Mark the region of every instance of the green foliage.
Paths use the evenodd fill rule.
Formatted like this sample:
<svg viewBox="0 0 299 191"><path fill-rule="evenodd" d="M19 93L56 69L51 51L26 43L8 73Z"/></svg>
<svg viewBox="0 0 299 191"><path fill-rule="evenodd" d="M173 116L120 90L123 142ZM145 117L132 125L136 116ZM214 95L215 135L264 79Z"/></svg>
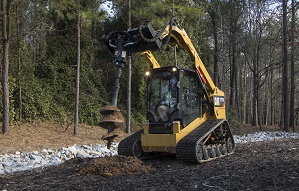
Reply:
<svg viewBox="0 0 299 191"><path fill-rule="evenodd" d="M22 117L29 122L39 119L44 119L63 122L67 116L72 116L74 111L75 95L77 30L76 25L79 14L81 19L81 61L79 119L80 123L97 124L101 117L99 111L103 105L111 101L113 87L115 80L115 65L112 61L112 56L100 38L112 31L128 30L128 0L113 0L115 16L109 18L105 18L105 12L98 9L103 1L93 0L80 1L70 0L55 0L49 1L37 0L35 1L18 1L19 17L18 26L15 18L17 14L12 9L11 28L12 34L10 52L10 77L9 81L10 95L10 119L12 123L18 120L19 106L21 100L23 104ZM237 1L161 0L132 0L132 27L138 27L149 22L153 25L155 30L160 30L165 23L174 15L177 20L187 33L207 68L211 68L214 58L213 45L213 34L218 35L218 61L224 69L220 75L229 70L231 50L230 36L232 31L231 26L235 27L237 37L236 56L240 51L249 56L255 52L256 48L251 31L243 31L242 27L254 26L247 18L242 19L242 14L246 11L247 2ZM133 55L132 72L132 125L139 128L145 119L146 102L145 97L146 87L144 75L149 66L145 59L137 55ZM261 54L261 63L269 63L269 56L275 61L280 59L281 54L273 53L274 57L268 53L272 45L280 43L278 39L280 31L276 29L280 21L275 18L265 26L266 32L261 35L266 42L260 50ZM162 50L153 53L161 66L174 65L174 48L166 45ZM121 79L121 87L118 104L122 111L126 111L127 97L127 85L128 71L125 65ZM177 51L177 62L179 66L188 67L190 60L189 55L180 47ZM228 108L227 113L228 121L234 129L240 125L239 117L235 110ZM19 84L22 89L22 100L19 99ZM245 63L243 59L239 68L245 68ZM225 73L224 80L229 81L229 74ZM215 25L213 25L211 15L215 18ZM19 52L21 67L18 66ZM250 66L250 58L246 64ZM277 83L275 89L281 85ZM19 36L19 41L14 37ZM225 46L220 46L221 42ZM223 83L223 87L228 85Z"/></svg>
<svg viewBox="0 0 299 191"><path fill-rule="evenodd" d="M61 113L64 113L63 112L59 106L58 108L53 98L55 95L50 90L48 86L43 86L41 82L37 79L33 78L31 78L30 83L24 84L23 87L23 108L24 106L23 114L23 118L27 121L31 122L37 119L46 119L50 120L57 119L58 122L61 117Z"/></svg>
<svg viewBox="0 0 299 191"><path fill-rule="evenodd" d="M97 124L101 116L99 110L105 102L110 102L115 78L115 67L110 53L100 39L103 35L116 30L127 30L127 0L114 1L117 14L114 18L106 19L104 12L99 9L101 1L94 0L80 1L57 0L49 1L38 0L29 2L20 2L19 7L19 22L24 23L20 27L20 33L29 34L18 42L13 38L11 42L13 47L10 55L11 63L18 63L19 47L21 61L20 72L17 64L11 65L10 70L11 77L10 81L11 121L18 121L19 101L23 103L22 118L30 122L39 119L55 120L62 123L68 115L72 115L74 109L75 95L76 55L77 34L76 24L79 13L81 18L81 61L79 119L81 123ZM189 0L177 1L168 0L164 1L137 0L132 2L132 26L134 27L151 22L155 29L159 30L174 14L180 23L184 26L192 40L197 43L199 35L203 30L197 31L202 22L199 18L203 18L203 10L195 3ZM134 55L132 69L132 123L138 126L145 120L145 92L146 88L144 74L148 67L147 60ZM173 47L165 47L162 52L154 53L162 65L173 65ZM124 67L121 83L121 91L119 97L119 108L126 108L127 92L127 71ZM188 65L188 56L184 52L178 59L180 65ZM22 87L22 100L19 100L18 86ZM12 33L17 33L16 23L12 24ZM20 78L21 84L17 84Z"/></svg>
<svg viewBox="0 0 299 191"><path fill-rule="evenodd" d="M9 117L10 123L14 123L16 121L17 117L17 111L15 105L15 96L13 94L16 89L17 89L16 80L16 79L11 77L10 75L9 77L9 102L10 106L9 110L10 113ZM1 96L2 98L2 95ZM2 111L2 108L1 109Z"/></svg>
<svg viewBox="0 0 299 191"><path fill-rule="evenodd" d="M92 125L97 125L99 122L101 118L100 111L100 109L102 106L96 96L89 95L85 95L85 96L81 94L80 96L81 96L79 108L79 121L80 123L84 123Z"/></svg>
<svg viewBox="0 0 299 191"><path fill-rule="evenodd" d="M10 67L10 77L9 81L10 95L10 122L14 122L18 120L20 110L19 105L22 101L22 119L31 122L37 119L43 119L60 122L64 122L67 116L72 115L74 111L75 91L76 59L76 26L77 18L80 9L81 21L81 70L82 70L80 83L80 114L80 122L92 124L97 124L100 117L99 109L101 108L99 94L106 96L106 90L100 80L105 79L99 75L97 63L102 62L96 59L96 52L99 50L97 41L94 38L99 25L99 21L104 18L104 12L99 10L100 2L96 0L81 1L80 7L77 1L58 1L56 0L47 2L39 0L27 2L18 2L19 20L19 31L17 31L15 19L11 18L12 24L12 35L17 37L16 33L26 34L26 36L20 36L19 41L15 38L11 38ZM19 85L22 87L22 100L19 100ZM18 65L18 55L20 55L20 68ZM12 11L12 17L17 15ZM1 101L0 109L3 107ZM19 79L21 84L17 84Z"/></svg>

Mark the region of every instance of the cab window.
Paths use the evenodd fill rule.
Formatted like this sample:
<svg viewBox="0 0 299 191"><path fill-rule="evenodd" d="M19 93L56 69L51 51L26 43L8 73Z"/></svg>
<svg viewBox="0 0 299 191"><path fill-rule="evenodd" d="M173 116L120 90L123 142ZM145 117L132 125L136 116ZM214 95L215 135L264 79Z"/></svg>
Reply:
<svg viewBox="0 0 299 191"><path fill-rule="evenodd" d="M177 81L176 77L169 72L167 71L163 71L165 72L156 73L152 78L149 84L149 99L148 97L149 105L148 110L151 112L155 119L155 121L168 121L171 114L174 110L175 107L177 103L177 89L176 87Z"/></svg>

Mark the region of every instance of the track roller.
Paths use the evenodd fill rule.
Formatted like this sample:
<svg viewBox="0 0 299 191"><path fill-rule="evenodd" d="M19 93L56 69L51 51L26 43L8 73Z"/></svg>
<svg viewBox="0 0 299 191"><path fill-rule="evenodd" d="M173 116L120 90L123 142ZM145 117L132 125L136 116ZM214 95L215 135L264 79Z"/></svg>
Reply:
<svg viewBox="0 0 299 191"><path fill-rule="evenodd" d="M219 143L216 147L216 157L220 157L222 154L221 149L222 151L222 145L220 144Z"/></svg>
<svg viewBox="0 0 299 191"><path fill-rule="evenodd" d="M215 145L212 145L210 151L210 156L211 158L215 158L216 156L216 149Z"/></svg>
<svg viewBox="0 0 299 191"><path fill-rule="evenodd" d="M196 158L198 162L199 162L204 159L206 153L204 152L206 151L203 146L201 142L198 142L196 146Z"/></svg>

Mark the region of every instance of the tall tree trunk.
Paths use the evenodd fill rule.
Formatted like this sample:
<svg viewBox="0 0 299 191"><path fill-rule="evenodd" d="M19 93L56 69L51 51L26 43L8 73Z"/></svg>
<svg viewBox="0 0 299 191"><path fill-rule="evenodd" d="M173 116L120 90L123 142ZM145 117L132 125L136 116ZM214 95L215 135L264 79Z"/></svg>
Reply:
<svg viewBox="0 0 299 191"><path fill-rule="evenodd" d="M257 89L257 96L255 97L257 98L256 103L257 103L256 107L257 113L256 111L257 115L257 117L259 128L260 126L260 131L262 131L261 116L259 101L259 89ZM257 88L259 87L259 82L257 85Z"/></svg>
<svg viewBox="0 0 299 191"><path fill-rule="evenodd" d="M230 43L232 47L231 47L229 51L230 63L230 91L229 104L232 109L235 105L235 100L234 102L235 94L235 90L236 92L235 85L236 72L235 61L235 49L234 34L233 30L234 30L232 26L233 25L231 22L231 29L230 34L231 32L230 39Z"/></svg>
<svg viewBox="0 0 299 191"><path fill-rule="evenodd" d="M263 118L263 122L262 124L267 126L268 124L268 119L269 109L268 104L269 106L268 102L269 104L269 97L268 92L267 90L268 86L265 86L264 89L265 96L264 97L264 111ZM267 83L269 83L268 81Z"/></svg>
<svg viewBox="0 0 299 191"><path fill-rule="evenodd" d="M257 124L257 112L258 96L258 79L256 62L258 61L254 60L253 63L253 92L252 109L252 122L251 122L253 126L256 126Z"/></svg>
<svg viewBox="0 0 299 191"><path fill-rule="evenodd" d="M128 58L128 79L127 96L127 114L126 127L126 131L129 135L131 133L131 129L130 125L131 121L131 82L132 74L131 68L132 60L131 53L129 53ZM131 0L128 0L128 24L130 30L131 28Z"/></svg>
<svg viewBox="0 0 299 191"><path fill-rule="evenodd" d="M260 118L259 100L259 86L260 86L258 70L259 60L259 45L257 45L256 57L254 61L253 79L253 110L252 125L254 126L259 125L261 132L262 130L262 128Z"/></svg>
<svg viewBox="0 0 299 191"><path fill-rule="evenodd" d="M81 48L80 50L81 39L80 34L81 36L81 30L80 32L81 27L80 8L79 9L77 19L77 60L76 77L76 94L75 109L74 126L74 135L77 135L78 124L79 106L79 96L80 90L79 92L80 82L80 59L81 53L80 55ZM80 6L80 0L79 2L79 8Z"/></svg>
<svg viewBox="0 0 299 191"><path fill-rule="evenodd" d="M283 21L282 25L283 29L283 92L282 90L283 98L283 130L287 132L289 131L288 126L289 128L289 119L288 115L289 111L288 92L288 73L287 46L287 0L283 0L282 2L283 10Z"/></svg>
<svg viewBox="0 0 299 191"><path fill-rule="evenodd" d="M291 71L290 77L291 75L291 83L290 105L290 126L293 130L294 133L295 131L295 93L295 75L294 64L295 66L294 59L295 41L294 37L295 27L295 0L292 0L292 12L291 31L291 51L290 55Z"/></svg>
<svg viewBox="0 0 299 191"><path fill-rule="evenodd" d="M260 43L261 35L263 34L257 34L257 43L255 49L255 57L253 61L253 121L252 125L256 126L258 122L258 124L260 128L261 131L262 129L260 121L259 101L259 90L260 86L259 73L260 55L261 44Z"/></svg>
<svg viewBox="0 0 299 191"><path fill-rule="evenodd" d="M235 98L235 108L236 108L239 119L240 123L241 121L241 114L240 101L239 103L240 99L239 95L238 80L238 65L236 63L236 42L235 37L236 39L235 29L234 32L234 41L235 43L233 45L233 63L235 72L234 76L235 92L234 90ZM240 80L241 82L241 79Z"/></svg>
<svg viewBox="0 0 299 191"><path fill-rule="evenodd" d="M218 55L218 36L217 32L216 17L215 19L216 15L217 14L213 14L211 13L210 15L212 23L213 32L214 42L214 50L213 54L214 64L214 72L213 79L216 86L219 86L219 78Z"/></svg>
<svg viewBox="0 0 299 191"><path fill-rule="evenodd" d="M253 91L249 91L249 93L248 97L251 98L251 99L248 99L248 103L249 105L247 119L248 123L251 123L253 125L252 121L253 119L253 109L254 111L253 106L253 102L254 104L253 100L255 99L252 99L254 96L254 92L253 94L254 90L253 92L254 89L251 90ZM253 84L252 80L249 80L249 82L248 87L252 87L253 89Z"/></svg>
<svg viewBox="0 0 299 191"><path fill-rule="evenodd" d="M23 120L22 119L22 112L23 114L22 107L23 106L22 99L22 94L21 77L21 56L20 39L20 27L19 14L19 10L20 2L18 3L16 3L16 20L17 36L17 40L18 58L18 95L19 115L18 113L19 121Z"/></svg>
<svg viewBox="0 0 299 191"><path fill-rule="evenodd" d="M219 5L218 8L218 14L220 18L220 23L221 39L221 62L222 66L221 79L219 79L220 83L220 88L225 92L226 92L225 89L225 85L224 87L225 81L225 76L228 76L226 75L225 74L225 59L224 42L224 34L223 19L221 13Z"/></svg>
<svg viewBox="0 0 299 191"><path fill-rule="evenodd" d="M2 97L3 105L3 119L2 132L5 133L8 131L9 127L9 94L8 77L9 57L8 58L9 53L9 49L10 31L10 0L3 0L1 1L2 9L2 35L3 49L2 70L2 82L1 80L2 85L3 99Z"/></svg>
<svg viewBox="0 0 299 191"><path fill-rule="evenodd" d="M242 90L243 97L242 102L243 100L243 116L242 114L243 120L243 124L247 123L246 122L247 110L247 87L248 89L246 82L247 84L246 66L246 62L244 65L243 76L242 74L243 78L243 85L241 86ZM244 58L244 55L243 56Z"/></svg>
<svg viewBox="0 0 299 191"><path fill-rule="evenodd" d="M273 105L274 100L273 97L274 99L273 92L273 70L271 70L270 83L270 91L269 89L270 93L270 125L274 125L274 103Z"/></svg>

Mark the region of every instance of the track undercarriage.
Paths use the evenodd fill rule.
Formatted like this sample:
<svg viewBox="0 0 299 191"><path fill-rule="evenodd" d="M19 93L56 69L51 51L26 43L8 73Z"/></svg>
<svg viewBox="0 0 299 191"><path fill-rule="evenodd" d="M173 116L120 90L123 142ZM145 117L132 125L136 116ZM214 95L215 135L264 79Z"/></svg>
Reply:
<svg viewBox="0 0 299 191"><path fill-rule="evenodd" d="M211 119L206 121L187 135L180 140L177 144L176 149L176 155L177 159L185 162L194 163L200 163L208 161L228 155L234 153L235 148L235 144L228 124L226 120L222 119ZM145 153L142 151L141 140L141 134L144 132L141 130L126 138L119 143L118 150L119 155L134 156L140 158L144 157L149 155L151 153Z"/></svg>

